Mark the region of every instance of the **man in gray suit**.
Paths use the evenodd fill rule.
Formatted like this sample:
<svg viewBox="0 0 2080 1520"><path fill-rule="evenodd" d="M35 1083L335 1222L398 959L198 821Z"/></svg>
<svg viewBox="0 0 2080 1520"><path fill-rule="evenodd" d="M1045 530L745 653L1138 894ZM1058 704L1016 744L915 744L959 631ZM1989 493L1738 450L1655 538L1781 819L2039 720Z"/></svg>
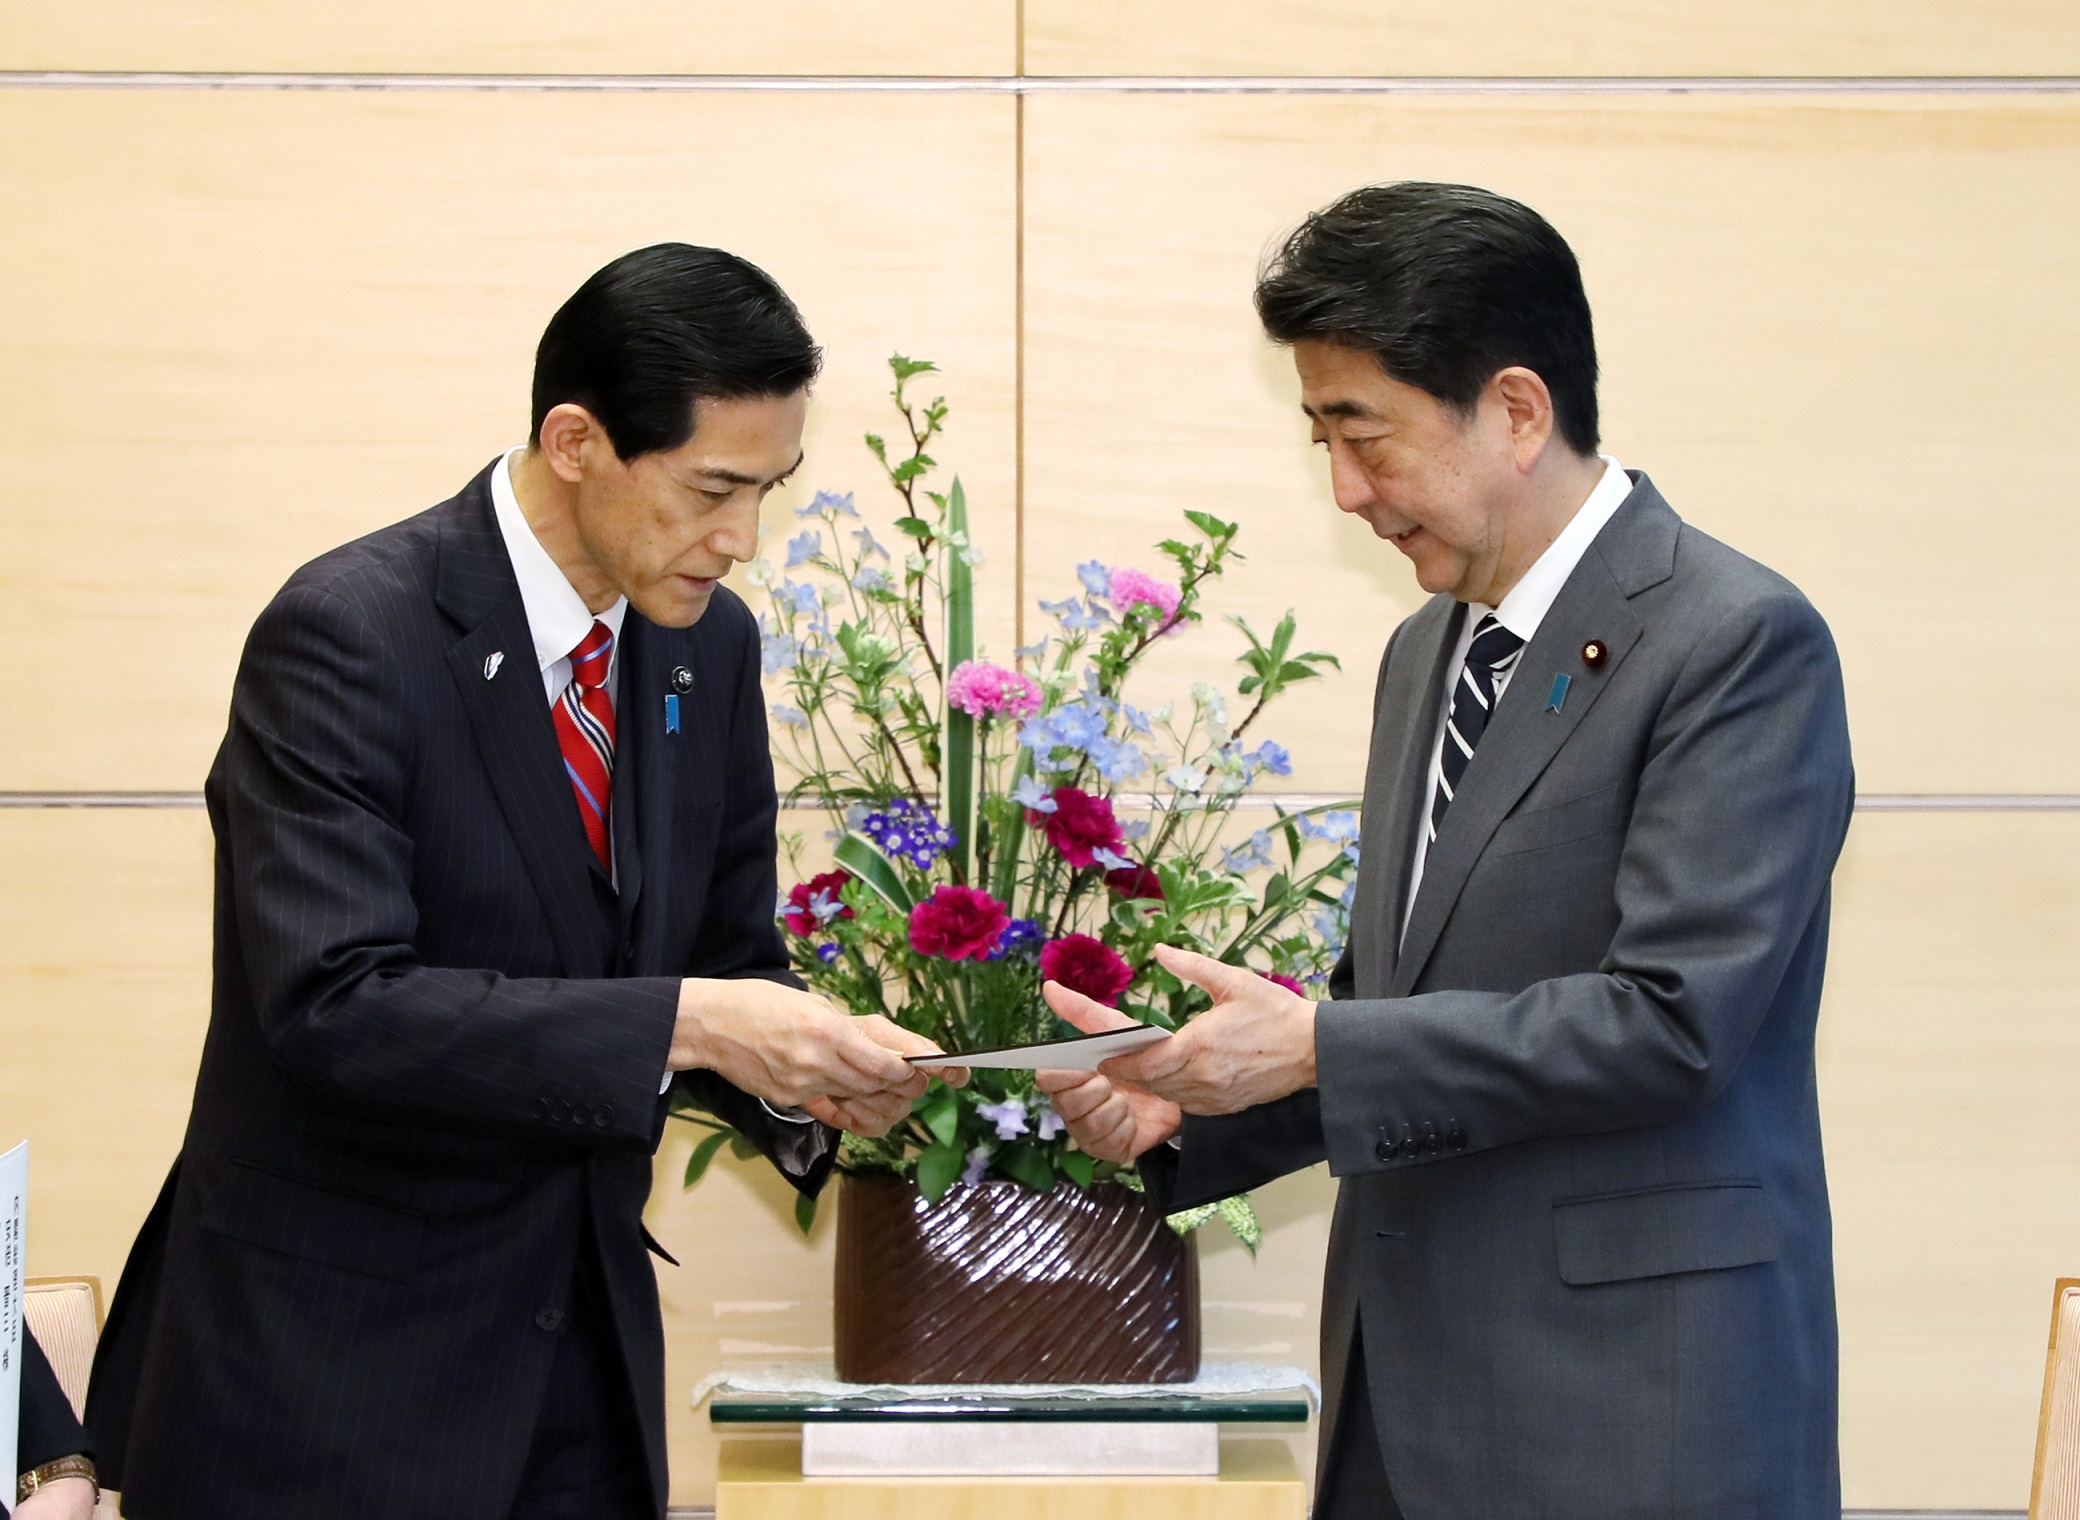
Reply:
<svg viewBox="0 0 2080 1520"><path fill-rule="evenodd" d="M1269 334L1293 352L1315 438L1326 446L1337 503L1405 553L1432 600L1393 633L1379 674L1351 939L1320 1004L1208 958L1166 949L1164 963L1211 994L1213 1006L1170 1041L1092 1074L1043 1073L1042 1082L1086 1150L1139 1166L1167 1208L1215 1200L1326 1159L1341 1181L1323 1301L1324 1436L1317 1517L1529 1520L1839 1520L1835 1314L1813 1051L1834 866L1852 810L1853 781L1838 661L1827 627L1796 587L1682 522L1648 480L1598 455L1593 330L1575 259L1557 232L1527 207L1470 187L1398 183L1357 191L1306 221L1261 276L1256 301ZM1050 984L1052 1006L1086 1030L1121 1016Z"/></svg>

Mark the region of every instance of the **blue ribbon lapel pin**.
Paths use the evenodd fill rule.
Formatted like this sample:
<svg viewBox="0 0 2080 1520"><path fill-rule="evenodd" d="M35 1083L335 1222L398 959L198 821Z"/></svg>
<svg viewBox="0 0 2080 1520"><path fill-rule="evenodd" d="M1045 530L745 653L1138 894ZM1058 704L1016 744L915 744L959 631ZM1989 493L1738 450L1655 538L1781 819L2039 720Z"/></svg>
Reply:
<svg viewBox="0 0 2080 1520"><path fill-rule="evenodd" d="M1549 694L1546 709L1549 713L1560 713L1571 684L1571 678L1566 672L1555 675Z"/></svg>

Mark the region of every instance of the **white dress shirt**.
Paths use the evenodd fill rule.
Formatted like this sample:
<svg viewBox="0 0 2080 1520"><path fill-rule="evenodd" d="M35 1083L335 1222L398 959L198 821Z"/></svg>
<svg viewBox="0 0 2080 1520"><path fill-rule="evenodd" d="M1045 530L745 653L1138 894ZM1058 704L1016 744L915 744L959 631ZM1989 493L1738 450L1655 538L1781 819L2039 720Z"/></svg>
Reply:
<svg viewBox="0 0 2080 1520"><path fill-rule="evenodd" d="M1634 485L1617 460L1603 454L1604 474L1563 530L1495 607L1469 603L1448 668L1440 705L1435 716L1436 735L1432 745L1423 804L1425 819L1437 793L1445 727L1465 663L1465 658L1481 619L1492 611L1498 622L1529 644L1558 595L1598 534L1628 497ZM1404 934L1425 870L1429 830L1419 823L1402 928ZM1515 666L1495 677L1495 698L1499 705Z"/></svg>
<svg viewBox="0 0 2080 1520"><path fill-rule="evenodd" d="M491 476L491 489L497 523L518 583L547 702L553 704L561 697L570 680L570 656L589 633L595 619L606 624L613 638L604 690L613 699L620 655L620 636L628 604L623 597L595 616L533 533L518 502L511 480L512 461L523 449L510 450Z"/></svg>

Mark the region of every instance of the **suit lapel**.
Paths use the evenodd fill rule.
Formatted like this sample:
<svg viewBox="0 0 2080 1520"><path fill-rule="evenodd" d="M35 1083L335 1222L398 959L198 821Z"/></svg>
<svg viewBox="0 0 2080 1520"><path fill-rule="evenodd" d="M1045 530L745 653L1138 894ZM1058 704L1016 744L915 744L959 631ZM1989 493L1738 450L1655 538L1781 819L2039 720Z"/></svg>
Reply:
<svg viewBox="0 0 2080 1520"><path fill-rule="evenodd" d="M1588 715L1644 631L1628 597L1669 573L1677 519L1642 475L1631 496L1577 565L1525 652L1468 767L1426 861L1423 877L1391 977L1390 996L1408 996L1434 949L1470 873L1495 830ZM1427 774L1426 766L1411 777L1404 771L1397 805L1421 807ZM1560 712L1551 712L1549 698L1557 674L1570 677ZM1605 645L1605 658L1591 667L1581 653L1591 640Z"/></svg>
<svg viewBox="0 0 2080 1520"><path fill-rule="evenodd" d="M1410 862L1421 815L1420 803L1446 664L1464 620L1464 607L1440 596L1416 613L1380 692L1373 749L1382 761L1368 777L1363 817L1378 821L1369 829L1360 857L1366 901L1384 904L1383 914L1361 914L1353 925L1379 937L1370 954L1358 946L1358 967L1385 967L1383 982L1392 977L1405 915ZM1383 985L1360 991L1359 996L1383 996Z"/></svg>
<svg viewBox="0 0 2080 1520"><path fill-rule="evenodd" d="M674 800L666 738L663 732L663 695L669 686L664 668L664 634L631 607L623 623L621 662L616 681L616 765L613 821L623 943L627 941L643 891L647 872L663 864L671 831Z"/></svg>
<svg viewBox="0 0 2080 1520"><path fill-rule="evenodd" d="M525 860L567 975L586 975L597 933L587 923L595 914L583 863L591 857L563 765L519 590L492 511L487 472L471 482L442 526L436 582L437 603L464 632L448 653L448 663L500 808Z"/></svg>

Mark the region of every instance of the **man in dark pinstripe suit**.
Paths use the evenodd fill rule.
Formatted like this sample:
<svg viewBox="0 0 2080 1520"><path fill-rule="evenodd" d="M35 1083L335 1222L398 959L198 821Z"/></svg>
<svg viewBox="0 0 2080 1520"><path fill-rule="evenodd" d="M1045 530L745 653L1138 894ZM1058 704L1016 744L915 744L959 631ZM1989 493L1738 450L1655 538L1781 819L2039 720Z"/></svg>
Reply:
<svg viewBox="0 0 2080 1520"><path fill-rule="evenodd" d="M532 438L438 507L324 556L293 576L252 630L207 796L218 848L212 1019L184 1148L125 1269L96 1371L88 1416L108 1483L143 1520L614 1519L661 1514L666 1492L662 1329L641 1211L674 1082L744 1131L803 1192L823 1185L839 1127L885 1131L923 1085L899 1055L931 1048L884 1021L846 1018L791 983L775 926L774 805L753 617L718 579L755 549L759 501L799 463L806 390L820 357L787 297L755 267L715 250L663 244L610 263L558 311L537 352Z"/></svg>

